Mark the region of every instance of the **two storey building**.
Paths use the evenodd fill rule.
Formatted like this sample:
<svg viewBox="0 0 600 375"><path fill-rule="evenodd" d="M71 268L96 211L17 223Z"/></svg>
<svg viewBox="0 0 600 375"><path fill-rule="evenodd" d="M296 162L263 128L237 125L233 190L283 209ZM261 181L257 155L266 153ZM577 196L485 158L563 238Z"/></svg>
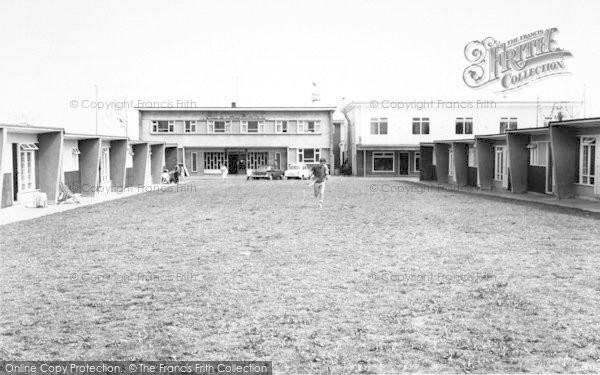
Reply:
<svg viewBox="0 0 600 375"><path fill-rule="evenodd" d="M265 164L284 169L294 162L318 163L319 158L325 158L333 171L334 164L333 147L333 107L237 107L233 103L231 107L176 108L139 108L139 136L141 140L166 142L167 146L166 159L168 168L173 167L175 162L184 165L189 175L217 174L222 165L227 166L230 174L246 174L247 169L255 169Z"/></svg>

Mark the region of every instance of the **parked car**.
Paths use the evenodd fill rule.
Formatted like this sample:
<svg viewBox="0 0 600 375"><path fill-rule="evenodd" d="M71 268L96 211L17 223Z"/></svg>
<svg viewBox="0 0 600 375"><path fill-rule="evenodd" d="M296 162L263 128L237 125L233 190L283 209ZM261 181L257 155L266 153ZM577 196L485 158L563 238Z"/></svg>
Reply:
<svg viewBox="0 0 600 375"><path fill-rule="evenodd" d="M309 178L310 174L310 169L308 165L304 163L293 163L295 164L291 164L284 174L286 178L292 178L305 179Z"/></svg>
<svg viewBox="0 0 600 375"><path fill-rule="evenodd" d="M271 180L274 179L284 179L284 170L277 169L271 166L262 166L257 169L252 170L252 171L247 177L247 179L256 179L263 178Z"/></svg>

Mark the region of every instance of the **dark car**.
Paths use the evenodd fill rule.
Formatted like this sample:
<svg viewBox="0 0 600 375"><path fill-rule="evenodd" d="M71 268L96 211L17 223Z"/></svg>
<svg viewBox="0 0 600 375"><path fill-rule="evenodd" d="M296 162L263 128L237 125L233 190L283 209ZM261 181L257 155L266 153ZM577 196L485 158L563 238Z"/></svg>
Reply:
<svg viewBox="0 0 600 375"><path fill-rule="evenodd" d="M252 172L248 175L247 179L257 179L261 178L273 180L272 179L284 179L284 170L277 169L271 166L262 166L257 169L252 170Z"/></svg>

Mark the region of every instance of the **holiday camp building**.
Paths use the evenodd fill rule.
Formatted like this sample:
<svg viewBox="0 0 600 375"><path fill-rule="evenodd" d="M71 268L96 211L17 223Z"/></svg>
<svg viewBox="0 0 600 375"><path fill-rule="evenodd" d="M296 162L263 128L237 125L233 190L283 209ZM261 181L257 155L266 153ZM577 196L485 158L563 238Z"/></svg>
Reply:
<svg viewBox="0 0 600 375"><path fill-rule="evenodd" d="M7 207L17 203L30 201L34 193L41 191L45 192L49 203L55 203L58 193L63 145L64 130L59 128L0 124L0 165L1 177L0 186L1 208Z"/></svg>
<svg viewBox="0 0 600 375"><path fill-rule="evenodd" d="M597 177L600 172L600 157L596 151L596 146L600 138L600 118L576 119L551 122L544 127L509 130L502 134L480 135L471 140L439 141L421 144L424 165L420 176L421 180L430 180L462 186L478 186L484 190L509 191L516 193L531 192L554 195L559 198L600 198L600 184Z"/></svg>
<svg viewBox="0 0 600 375"><path fill-rule="evenodd" d="M92 196L100 192L110 191L112 187L116 189L125 187L126 162L128 150L128 139L124 137L89 135L79 134L65 134L62 159L62 177L65 184L72 192L81 194L85 196Z"/></svg>
<svg viewBox="0 0 600 375"><path fill-rule="evenodd" d="M77 134L67 133L62 128L0 124L0 208L23 204L27 207L38 193L46 194L48 204L55 204L59 195L61 181L75 194L92 197L99 193L118 192L125 187L137 187L161 183L161 175L166 163L165 157L166 143L159 141L130 141L127 137L118 136Z"/></svg>
<svg viewBox="0 0 600 375"><path fill-rule="evenodd" d="M320 158L326 158L333 171L334 165L332 126L334 107L237 107L233 103L231 107L161 108L139 108L139 133L141 141L165 143L166 166L171 167L176 163L183 165L189 175L217 174L222 165L227 166L230 174L246 174L248 170L268 165L284 169L295 162L318 163Z"/></svg>
<svg viewBox="0 0 600 375"><path fill-rule="evenodd" d="M581 102L526 102L467 101L455 102L435 101L411 102L370 101L372 102L353 102L345 106L343 111L348 122L348 153L353 175L362 176L391 176L424 174L429 178L436 177L437 172L433 167L435 140L456 140L451 142L439 142L439 150L459 148L461 158L465 150L467 143L454 142L464 139L473 139L477 135L504 133L509 130L526 127L544 126L549 120L567 118L579 113ZM452 180L450 165L442 172ZM473 143L469 148L477 147Z"/></svg>

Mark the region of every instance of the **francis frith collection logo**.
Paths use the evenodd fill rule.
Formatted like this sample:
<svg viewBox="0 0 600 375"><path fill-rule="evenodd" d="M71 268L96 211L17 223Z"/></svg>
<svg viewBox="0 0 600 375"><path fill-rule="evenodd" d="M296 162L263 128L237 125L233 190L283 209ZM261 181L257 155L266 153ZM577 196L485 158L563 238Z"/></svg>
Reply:
<svg viewBox="0 0 600 375"><path fill-rule="evenodd" d="M555 37L558 32L558 28L551 28L544 30L539 30L511 39L506 42L500 42L491 37L486 38L480 41L473 41L466 45L464 52L466 58L471 64L464 70L463 77L465 84L473 88L480 88L498 82L502 88L498 92L513 90L524 86L538 79L567 73L564 58L573 56L570 51L558 47Z"/></svg>

